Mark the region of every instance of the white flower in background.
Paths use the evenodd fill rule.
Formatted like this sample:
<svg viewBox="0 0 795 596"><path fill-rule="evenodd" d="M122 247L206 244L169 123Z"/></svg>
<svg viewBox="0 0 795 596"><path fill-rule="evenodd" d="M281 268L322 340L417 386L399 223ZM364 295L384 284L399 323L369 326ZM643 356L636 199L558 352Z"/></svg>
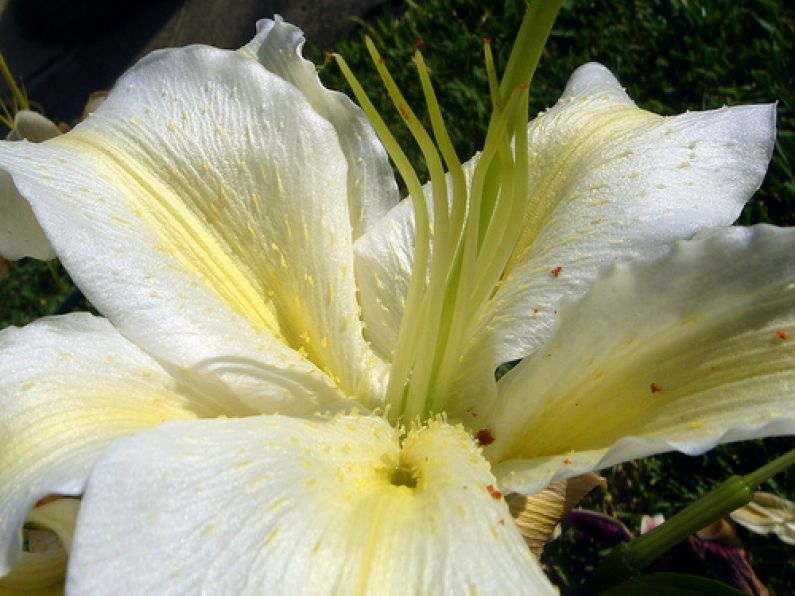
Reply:
<svg viewBox="0 0 795 596"><path fill-rule="evenodd" d="M480 161L499 156L499 193L489 218L483 172L474 161L429 185L430 220L415 240L412 203L400 202L386 153L363 113L344 96L321 87L312 65L301 58L302 33L284 22L261 21L256 39L238 53L200 46L154 53L122 77L101 108L71 132L41 144L10 142L0 145L1 208L30 204L29 235L0 236L0 254L12 258L46 255L47 241L104 319L85 314L48 318L0 333L0 574L11 572L21 557L20 529L31 507L48 494L83 495L66 578L71 592L245 593L258 591L403 593L552 591L511 518L503 493L533 494L552 482L625 460L672 449L698 454L716 443L795 431L795 232L771 227L729 228L765 174L774 139L774 106L737 107L665 118L637 109L607 69L593 63L576 70L559 103L528 124L510 117L506 126L529 138L512 149L506 127L488 140ZM524 358L499 384L493 378L497 364ZM483 224L473 230L474 196Z"/></svg>
<svg viewBox="0 0 795 596"><path fill-rule="evenodd" d="M731 519L750 531L759 534L766 535L772 533L785 543L795 545L795 503L770 493L762 492L755 492L752 501L745 506L736 510L730 514Z"/></svg>

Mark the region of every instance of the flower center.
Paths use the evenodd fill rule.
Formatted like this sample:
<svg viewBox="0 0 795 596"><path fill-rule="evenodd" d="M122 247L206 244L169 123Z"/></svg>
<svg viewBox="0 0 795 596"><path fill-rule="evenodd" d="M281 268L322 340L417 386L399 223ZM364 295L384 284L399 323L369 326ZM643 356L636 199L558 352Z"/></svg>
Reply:
<svg viewBox="0 0 795 596"><path fill-rule="evenodd" d="M400 464L393 472L390 479L392 485L397 486L404 486L410 488L415 488L417 485L417 480L412 471L409 467Z"/></svg>

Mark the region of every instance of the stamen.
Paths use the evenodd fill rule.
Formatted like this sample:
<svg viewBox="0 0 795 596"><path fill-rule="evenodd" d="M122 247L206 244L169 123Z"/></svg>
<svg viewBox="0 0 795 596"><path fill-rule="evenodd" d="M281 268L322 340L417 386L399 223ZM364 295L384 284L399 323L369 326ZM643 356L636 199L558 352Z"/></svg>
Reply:
<svg viewBox="0 0 795 596"><path fill-rule="evenodd" d="M476 280L483 276L479 273L478 260L483 264L483 258L478 259L479 253L486 254L478 249L480 204L483 196L483 188L488 174L499 152L510 154L511 136L507 134L509 117L518 101L527 94L517 92L511 95L504 111L498 114L488 135L470 186L470 213L466 223L462 268L452 315L451 329L447 344L450 348L443 354L436 383L438 388L436 394L440 399L433 404L436 411L443 408L450 396L449 389L452 385L459 362L460 354L473 325L477 323L476 314L488 297L488 293L484 296L482 291L476 296ZM494 178L498 181L513 177L513 159L503 159L502 167L506 170ZM513 247L507 241L506 246Z"/></svg>
<svg viewBox="0 0 795 596"><path fill-rule="evenodd" d="M563 0L546 0L532 2L527 8L515 40L500 86L500 96L504 99L513 93L514 89L523 84L529 85L537 66L544 47L560 8Z"/></svg>
<svg viewBox="0 0 795 596"><path fill-rule="evenodd" d="M418 50L414 55L434 137L430 137L400 92L372 41L366 38L367 47L389 95L420 148L429 168L433 200L434 230L430 229L426 200L413 168L342 58L334 56L408 188L415 211L416 240L412 275L394 354L386 396L386 408L393 420L401 418L409 425L443 410L451 396L454 377L479 313L492 296L515 247L525 218L528 180L527 115L528 85L562 0L535 3L526 12L503 79L499 84L489 40L484 40L484 53L493 108L483 149L468 189L465 174L448 134L424 59ZM442 161L448 169L452 186L450 198ZM431 241L433 250L430 274L426 283Z"/></svg>
<svg viewBox="0 0 795 596"><path fill-rule="evenodd" d="M479 274L472 300L477 303L489 298L502 275L521 231L527 196L529 171L528 164L527 129L527 118L520 114L513 121L514 128L511 135L514 140L514 165L510 180L503 186L504 194L507 203L506 207L497 209L484 240L477 266ZM518 104L526 105L528 92L526 85L522 85L518 91L519 95Z"/></svg>
<svg viewBox="0 0 795 596"><path fill-rule="evenodd" d="M493 111L502 111L502 104L499 90L499 86L491 48L491 38L484 38L484 55L485 63L489 86L490 94L492 102Z"/></svg>
<svg viewBox="0 0 795 596"><path fill-rule="evenodd" d="M406 385L410 382L409 374L413 349L411 335L420 319L420 309L413 306L418 305L425 287L426 275L430 244L430 227L426 202L418 178L408 159L341 55L335 54L334 56L344 76L354 92L360 105L365 112L407 186L414 210L415 218L415 253L412 274L409 284L406 303L391 366L386 398L386 405L394 416L400 416L405 408Z"/></svg>
<svg viewBox="0 0 795 596"><path fill-rule="evenodd" d="M404 122L418 144L429 168L434 210L434 229L430 284L418 303L408 301L405 308L419 312L418 325L406 328L407 341L411 342L409 367L411 382L408 391L401 394L402 410L407 419L412 420L415 416L424 417L430 397L429 393L430 363L438 343L438 321L447 274L448 216L448 196L444 170L436 146L400 91L371 39L366 36L365 41L372 59L395 106L403 116ZM395 395L400 387L400 379L392 370L387 392Z"/></svg>
<svg viewBox="0 0 795 596"><path fill-rule="evenodd" d="M370 38L365 36L365 44L386 88L391 100L403 117L405 123L421 150L429 169L433 194L434 220L434 233L437 238L446 236L448 215L447 210L447 190L443 166L433 141L411 108L396 84L384 62Z"/></svg>
<svg viewBox="0 0 795 596"><path fill-rule="evenodd" d="M0 117L0 123L1 123L10 129L13 129L14 125L13 118L9 109L5 103L1 98L0 100L0 109L2 109L3 113Z"/></svg>
<svg viewBox="0 0 795 596"><path fill-rule="evenodd" d="M415 54L415 60L435 139L452 180L452 210L450 218L450 239L455 241L448 246L448 258L450 258L457 242L464 219L467 206L467 196L466 181L462 165L449 136L422 54L418 50Z"/></svg>
<svg viewBox="0 0 795 596"><path fill-rule="evenodd" d="M436 377L441 356L445 352L453 308L451 300L455 300L460 261L455 255L463 237L463 224L467 207L467 192L464 172L448 134L424 60L420 52L415 52L415 60L435 138L451 176L452 184L452 211L448 235L434 238L432 276L422 304L425 335L418 338L406 415L424 418L430 413L434 399Z"/></svg>

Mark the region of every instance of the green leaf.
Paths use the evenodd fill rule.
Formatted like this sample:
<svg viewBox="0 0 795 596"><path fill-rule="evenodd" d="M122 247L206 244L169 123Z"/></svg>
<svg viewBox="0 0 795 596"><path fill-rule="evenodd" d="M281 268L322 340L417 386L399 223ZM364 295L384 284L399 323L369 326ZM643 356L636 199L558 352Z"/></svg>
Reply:
<svg viewBox="0 0 795 596"><path fill-rule="evenodd" d="M629 580L600 593L604 596L635 596L642 593L646 596L741 596L743 593L721 582L699 576L679 573L653 573Z"/></svg>

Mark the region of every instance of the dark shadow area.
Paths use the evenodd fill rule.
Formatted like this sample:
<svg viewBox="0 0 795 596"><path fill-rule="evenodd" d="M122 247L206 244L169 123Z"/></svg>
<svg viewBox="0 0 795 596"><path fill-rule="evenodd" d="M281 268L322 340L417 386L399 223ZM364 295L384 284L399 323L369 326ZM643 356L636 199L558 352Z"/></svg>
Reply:
<svg viewBox="0 0 795 596"><path fill-rule="evenodd" d="M0 49L6 57L12 72L23 80L30 96L49 116L69 122L80 115L88 95L91 91L108 88L128 66L181 4L184 0L125 0L114 2L102 2L98 0L82 0L66 3L53 0L12 0L0 20Z"/></svg>
<svg viewBox="0 0 795 596"><path fill-rule="evenodd" d="M210 0L76 0L10 0L4 10L0 7L0 49L14 74L23 81L31 99L51 118L71 123L80 116L89 93L109 88L121 74L141 57L154 49L202 43L224 48L237 48L251 39L258 19L279 14L304 29L310 45L317 49L327 49L356 26L354 17L365 17L387 0L238 0L234 2Z"/></svg>

